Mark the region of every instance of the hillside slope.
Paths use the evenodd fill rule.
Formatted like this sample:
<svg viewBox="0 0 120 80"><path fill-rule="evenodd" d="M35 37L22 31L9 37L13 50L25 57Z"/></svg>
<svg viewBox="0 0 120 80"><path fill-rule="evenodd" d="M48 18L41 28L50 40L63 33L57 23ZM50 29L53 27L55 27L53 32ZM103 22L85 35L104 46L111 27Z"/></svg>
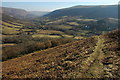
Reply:
<svg viewBox="0 0 120 80"><path fill-rule="evenodd" d="M117 18L118 16L118 5L112 5L104 6L106 5L96 6L90 6L92 5L88 6L83 6L85 5L81 6L75 6L68 8L56 10L52 12L45 16L51 17L55 17L68 16L80 16L90 18L101 18L110 17Z"/></svg>
<svg viewBox="0 0 120 80"><path fill-rule="evenodd" d="M2 8L2 13L15 17L19 18L23 17L22 18L26 16L27 16L28 12L26 10L22 9L10 8L5 7L0 7L0 10Z"/></svg>
<svg viewBox="0 0 120 80"><path fill-rule="evenodd" d="M118 42L120 34L120 30L118 31L114 31L104 35L91 37L86 39L82 39L82 40L70 43L56 47L41 51L40 51L26 55L25 56L9 60L2 63L3 65L3 78L102 78L106 77L111 78L120 78L120 66L119 68L120 62L119 56L120 58L120 47L119 45L120 43Z"/></svg>
<svg viewBox="0 0 120 80"><path fill-rule="evenodd" d="M27 11L23 9L15 8L1 7L0 6L0 10L2 10L1 14L10 15L8 16L15 17L21 19L31 19L39 17L44 15L48 13L47 12L33 11L34 12L30 11Z"/></svg>

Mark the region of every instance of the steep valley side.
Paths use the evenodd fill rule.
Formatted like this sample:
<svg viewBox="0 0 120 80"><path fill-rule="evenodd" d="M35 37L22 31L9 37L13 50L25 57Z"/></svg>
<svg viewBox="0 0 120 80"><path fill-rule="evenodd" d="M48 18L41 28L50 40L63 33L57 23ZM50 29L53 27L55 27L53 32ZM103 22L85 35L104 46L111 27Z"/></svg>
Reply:
<svg viewBox="0 0 120 80"><path fill-rule="evenodd" d="M24 56L22 57L17 58L2 62L3 66L3 79L12 78L106 78L104 77L111 78L120 78L120 66L119 68L120 62L119 56L120 58L120 49L119 42L120 30L116 31L114 31L104 35L98 36L94 36L89 38L74 42L65 44L66 45L61 45L56 47L47 49L42 51L35 52Z"/></svg>

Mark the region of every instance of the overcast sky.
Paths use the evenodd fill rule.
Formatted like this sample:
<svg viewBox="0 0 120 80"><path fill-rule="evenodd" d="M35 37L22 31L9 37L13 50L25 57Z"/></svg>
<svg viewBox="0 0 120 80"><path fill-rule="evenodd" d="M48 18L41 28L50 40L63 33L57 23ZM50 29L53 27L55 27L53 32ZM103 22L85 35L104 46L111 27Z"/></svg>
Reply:
<svg viewBox="0 0 120 80"><path fill-rule="evenodd" d="M2 3L3 8L4 7L19 8L24 9L28 11L52 11L58 9L65 8L78 5L109 5L118 4L118 1L120 0L83 0L85 1L81 0L67 0L69 1L65 0L3 0Z"/></svg>

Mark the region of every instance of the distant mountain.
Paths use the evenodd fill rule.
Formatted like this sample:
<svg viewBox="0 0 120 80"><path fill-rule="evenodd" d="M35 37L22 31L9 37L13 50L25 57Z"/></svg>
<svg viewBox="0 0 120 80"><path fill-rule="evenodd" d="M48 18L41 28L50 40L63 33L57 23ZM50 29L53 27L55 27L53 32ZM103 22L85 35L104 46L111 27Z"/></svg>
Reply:
<svg viewBox="0 0 120 80"><path fill-rule="evenodd" d="M75 6L68 8L56 10L44 16L50 17L54 17L69 16L80 16L90 18L105 18L110 17L117 18L118 16L118 5L105 5L95 6L89 5L91 6Z"/></svg>
<svg viewBox="0 0 120 80"><path fill-rule="evenodd" d="M66 78L70 78L68 79L75 78L120 78L119 72L120 66L120 58L119 60L120 54L120 45L119 47L120 42L118 41L120 38L119 39L120 33L120 29L119 31L115 31L108 33L104 35L98 36L94 36L89 38L83 39L79 41L74 42L63 45L58 46L53 48L51 48L44 50L35 52L24 56L6 61L2 62L3 69L2 70L2 78L6 80L8 78L53 78L60 78L58 79Z"/></svg>
<svg viewBox="0 0 120 80"><path fill-rule="evenodd" d="M49 13L47 12L32 11L27 11L23 9L10 8L4 7L0 7L1 10L2 8L2 14L8 15L12 17L20 18L21 19L22 18L27 19L25 18L29 19L38 17L43 16L43 15Z"/></svg>
<svg viewBox="0 0 120 80"><path fill-rule="evenodd" d="M29 14L32 14L38 16L42 16L48 14L50 12L38 11L29 11Z"/></svg>
<svg viewBox="0 0 120 80"><path fill-rule="evenodd" d="M25 17L29 14L26 10L13 8L2 7L2 13L7 15L19 18L21 18Z"/></svg>

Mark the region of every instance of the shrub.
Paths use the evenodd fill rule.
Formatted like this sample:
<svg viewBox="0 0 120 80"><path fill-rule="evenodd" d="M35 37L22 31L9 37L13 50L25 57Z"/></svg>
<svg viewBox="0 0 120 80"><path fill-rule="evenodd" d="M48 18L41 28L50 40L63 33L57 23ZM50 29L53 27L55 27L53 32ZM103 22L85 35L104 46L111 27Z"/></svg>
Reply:
<svg viewBox="0 0 120 80"><path fill-rule="evenodd" d="M30 41L25 42L17 44L13 46L4 47L3 49L2 56L3 61L17 57L30 53L34 52L35 51L46 49L57 46L63 44L68 43L74 40L72 39L56 39L47 41L44 42Z"/></svg>

